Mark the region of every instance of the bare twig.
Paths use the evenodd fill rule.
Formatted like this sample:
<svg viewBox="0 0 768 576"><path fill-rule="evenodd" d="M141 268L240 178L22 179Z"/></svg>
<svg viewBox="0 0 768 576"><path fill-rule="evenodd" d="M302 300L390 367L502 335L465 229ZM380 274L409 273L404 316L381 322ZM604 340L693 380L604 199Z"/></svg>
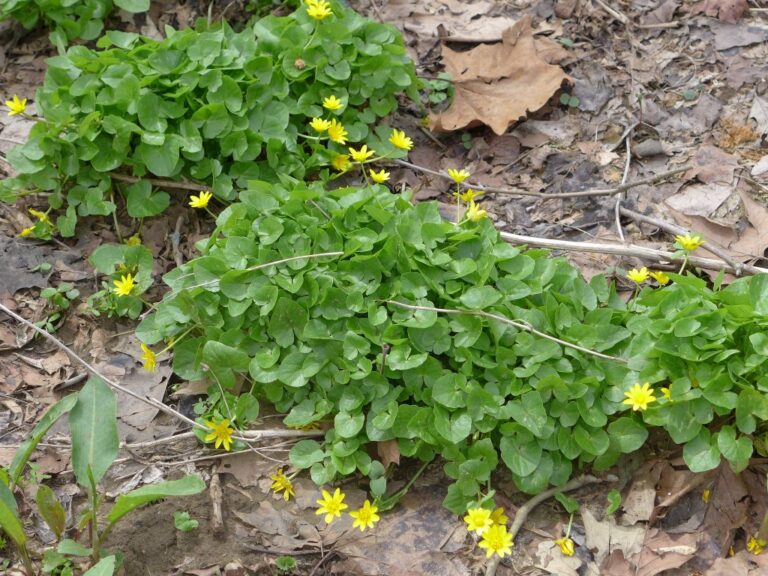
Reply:
<svg viewBox="0 0 768 576"><path fill-rule="evenodd" d="M609 14L614 18L623 24L627 25L629 22L629 18L619 10L613 8L601 0L595 0L595 2Z"/></svg>
<svg viewBox="0 0 768 576"><path fill-rule="evenodd" d="M625 167L621 182L621 186L625 185L627 180L631 163L631 142L632 128L630 127L626 133L626 156ZM617 231L621 242L625 244L625 239L622 228L620 218L621 199L626 196L625 192L617 197L615 205L615 219Z"/></svg>
<svg viewBox="0 0 768 576"><path fill-rule="evenodd" d="M148 396L144 396L113 381L99 371L70 348L50 333L35 325L9 309L0 302L0 310L19 322L30 328L54 344L83 366L88 372L102 380L114 389L153 407L164 413L184 422L195 428L210 431L208 427L191 419L160 401ZM297 430L255 430L231 435L233 439L241 440L247 443L269 437L292 437L303 436L308 433Z"/></svg>
<svg viewBox="0 0 768 576"><path fill-rule="evenodd" d="M194 191L207 191L211 187L204 184L193 182L183 182L159 179L151 178L141 178L114 172L108 173L112 179L129 183L135 183L141 181L147 182L154 186L161 188Z"/></svg>
<svg viewBox="0 0 768 576"><path fill-rule="evenodd" d="M500 232L502 239L511 243L555 249L616 255L621 256L633 256L647 259L655 262L668 263L673 262L682 263L683 259L674 255L674 253L640 246L567 241L532 237L514 234L506 232ZM724 270L739 274L738 269L723 261L693 256L688 256L688 263L696 267L711 270ZM746 264L742 264L740 272L753 274L768 273L768 269Z"/></svg>
<svg viewBox="0 0 768 576"><path fill-rule="evenodd" d="M209 492L212 508L212 517L211 522L214 535L220 537L224 531L224 525L222 507L222 502L223 494L220 481L220 477L218 471L218 465L214 464L212 469L209 487Z"/></svg>
<svg viewBox="0 0 768 576"><path fill-rule="evenodd" d="M664 172L648 178L631 182L610 189L594 189L583 191L551 194L531 191L515 188L508 188L492 187L466 182L459 185L463 188L471 188L478 191L510 195L539 197L548 199L557 198L575 198L579 197L613 195L639 186L658 182L690 169L686 166ZM403 160L394 160L394 163L448 180L452 180L446 173L438 172Z"/></svg>
<svg viewBox="0 0 768 576"><path fill-rule="evenodd" d="M530 324L522 320L512 320L503 316L486 312L479 310L469 310L438 308L426 306L413 305L391 300L385 300L382 302L403 308L413 310L431 311L444 314L449 314L479 316L495 320L515 327L540 337L557 343L563 346L571 348L596 357L621 363L627 363L624 359L604 354L552 336L533 328Z"/></svg>
<svg viewBox="0 0 768 576"><path fill-rule="evenodd" d="M616 480L613 476L604 479L588 475L586 475L573 479L561 487L554 487L544 491L533 497L518 509L514 519L509 529L509 533L514 539L533 509L541 503L557 494L576 490L593 483L612 482ZM495 556L486 566L485 576L494 576L496 572L499 562L499 557Z"/></svg>
<svg viewBox="0 0 768 576"><path fill-rule="evenodd" d="M244 272L250 272L277 265L283 264L289 262L305 259L336 256L340 256L344 254L344 252L339 251L335 252L331 252L301 255L252 266L239 271ZM187 290L204 287L211 286L219 282L219 279L214 279L203 283L189 287L182 288L182 290ZM181 276L178 278L182 278L185 276Z"/></svg>
<svg viewBox="0 0 768 576"><path fill-rule="evenodd" d="M644 222L655 226L669 233L677 235L683 235L690 234L692 232L681 226L666 221L642 214L624 207L620 207L621 214L630 218L638 222ZM727 252L725 249L708 240L701 248L722 259L732 268L737 276L741 274L744 264L736 262Z"/></svg>

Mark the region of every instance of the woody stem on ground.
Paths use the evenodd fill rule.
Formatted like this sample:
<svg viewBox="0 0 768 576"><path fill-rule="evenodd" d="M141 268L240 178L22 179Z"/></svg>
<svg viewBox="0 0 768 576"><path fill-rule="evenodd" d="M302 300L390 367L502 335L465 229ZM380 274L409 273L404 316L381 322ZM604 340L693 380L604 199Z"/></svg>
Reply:
<svg viewBox="0 0 768 576"><path fill-rule="evenodd" d="M533 509L541 503L557 494L576 490L590 484L616 481L616 477L610 476L604 479L589 475L586 475L573 479L561 487L554 487L544 491L533 497L518 509L508 532L514 539ZM500 559L498 556L494 556L490 561L486 567L485 576L495 576Z"/></svg>

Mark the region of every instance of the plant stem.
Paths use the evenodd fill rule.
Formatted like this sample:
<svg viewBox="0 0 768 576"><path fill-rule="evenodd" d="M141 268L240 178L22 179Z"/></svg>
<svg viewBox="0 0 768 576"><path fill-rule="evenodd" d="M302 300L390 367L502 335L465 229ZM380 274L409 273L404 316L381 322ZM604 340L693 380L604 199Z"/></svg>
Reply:
<svg viewBox="0 0 768 576"><path fill-rule="evenodd" d="M433 460L425 461L405 486L386 499L380 502L379 509L383 511L391 509L408 491L413 484L420 476L432 461Z"/></svg>
<svg viewBox="0 0 768 576"><path fill-rule="evenodd" d="M21 556L25 571L28 576L35 576L36 572L28 553L26 546L23 544L18 546L19 555Z"/></svg>

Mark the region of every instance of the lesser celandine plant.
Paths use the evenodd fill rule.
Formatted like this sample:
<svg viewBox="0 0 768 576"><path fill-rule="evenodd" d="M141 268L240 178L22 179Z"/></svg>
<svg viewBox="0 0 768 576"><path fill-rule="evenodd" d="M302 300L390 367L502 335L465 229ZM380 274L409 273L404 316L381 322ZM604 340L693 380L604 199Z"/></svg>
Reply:
<svg viewBox="0 0 768 576"><path fill-rule="evenodd" d="M402 39L394 26L373 22L335 1L300 6L292 16L267 16L236 33L225 23L198 22L197 27L183 30L165 29L166 39L160 41L125 32L109 31L98 41L96 51L82 46L71 46L65 54L49 59L44 84L33 97L40 117L25 143L7 156L18 176L0 184L0 198L9 201L30 193L45 193L57 216L50 216L62 236L73 236L78 217L110 214L124 201L129 217L140 219L159 214L169 206L170 196L152 186L144 177L197 181L206 187L194 206L208 205L207 193L224 202L233 201L251 178L276 183L287 177L330 176L333 162L352 143L372 147L391 158L401 154L402 142L389 143L391 128L375 124L397 108L396 94L406 91L418 99L414 65L406 55ZM32 94L19 94L19 99L32 99ZM328 117L318 124L313 118Z"/></svg>

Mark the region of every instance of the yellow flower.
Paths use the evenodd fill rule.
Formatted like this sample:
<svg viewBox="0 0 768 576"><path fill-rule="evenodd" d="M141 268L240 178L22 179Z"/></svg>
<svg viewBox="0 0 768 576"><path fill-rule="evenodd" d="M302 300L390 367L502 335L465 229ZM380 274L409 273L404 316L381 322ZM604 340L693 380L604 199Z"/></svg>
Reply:
<svg viewBox="0 0 768 576"><path fill-rule="evenodd" d="M501 507L497 507L491 514L491 519L494 525L504 525L508 522L508 518L505 514L505 510Z"/></svg>
<svg viewBox="0 0 768 576"><path fill-rule="evenodd" d="M276 473L269 478L273 480L271 488L275 493L283 492L283 497L286 502L290 499L291 496L295 496L294 489L291 480L287 477L285 475L282 469L278 469Z"/></svg>
<svg viewBox="0 0 768 576"><path fill-rule="evenodd" d="M754 536L751 536L748 541L747 546L747 550L754 555L758 555L762 553L766 545L765 540L755 538Z"/></svg>
<svg viewBox="0 0 768 576"><path fill-rule="evenodd" d="M649 279L650 273L646 267L642 267L640 270L634 269L630 270L627 274L626 277L636 283L639 284Z"/></svg>
<svg viewBox="0 0 768 576"><path fill-rule="evenodd" d="M698 235L693 235L687 234L685 235L676 235L675 238L676 242L681 248L687 252L694 251L704 243L704 240Z"/></svg>
<svg viewBox="0 0 768 576"><path fill-rule="evenodd" d="M454 192L452 196L456 197L465 202L471 202L477 197L483 194L483 192L477 192L471 189L467 189L464 193Z"/></svg>
<svg viewBox="0 0 768 576"><path fill-rule="evenodd" d="M711 490L707 489L705 489L702 494L702 499L704 503L708 503L710 499L711 495Z"/></svg>
<svg viewBox="0 0 768 576"><path fill-rule="evenodd" d="M659 285L664 286L670 282L670 278L665 272L661 271L654 271L649 274Z"/></svg>
<svg viewBox="0 0 768 576"><path fill-rule="evenodd" d="M375 183L382 184L388 181L390 177L390 173L382 169L378 172L371 169L369 172L371 178Z"/></svg>
<svg viewBox="0 0 768 576"><path fill-rule="evenodd" d="M351 156L354 161L359 162L365 162L369 158L375 154L375 150L368 150L367 145L363 145L358 151L351 147L350 146L349 151Z"/></svg>
<svg viewBox="0 0 768 576"><path fill-rule="evenodd" d="M33 232L34 228L34 226L30 227L28 227L23 229L19 234L20 237L27 237Z"/></svg>
<svg viewBox="0 0 768 576"><path fill-rule="evenodd" d="M323 107L331 111L337 111L343 107L343 102L334 95L331 95L323 100Z"/></svg>
<svg viewBox="0 0 768 576"><path fill-rule="evenodd" d="M346 130L342 124L335 119L332 119L328 131L329 139L333 142L343 145L346 143L348 134Z"/></svg>
<svg viewBox="0 0 768 576"><path fill-rule="evenodd" d="M137 246L141 245L141 238L139 234L138 233L128 238L125 242L126 245L131 246Z"/></svg>
<svg viewBox="0 0 768 576"><path fill-rule="evenodd" d="M332 14L332 11L329 3L325 0L307 0L307 14L312 18L318 20L322 20Z"/></svg>
<svg viewBox="0 0 768 576"><path fill-rule="evenodd" d="M464 520L467 525L467 530L471 532L475 532L480 535L484 533L489 528L494 525L491 516L491 511L484 508L471 508L467 510L467 514L464 518Z"/></svg>
<svg viewBox="0 0 768 576"><path fill-rule="evenodd" d="M378 509L376 506L372 506L370 502L366 500L361 508L356 511L353 511L348 514L354 519L353 528L359 527L362 533L367 528L374 528L376 522L380 521L380 517L377 513Z"/></svg>
<svg viewBox="0 0 768 576"><path fill-rule="evenodd" d="M189 204L190 207L203 209L206 208L210 200L213 196L211 192L207 191L201 191L199 196L191 196Z"/></svg>
<svg viewBox="0 0 768 576"><path fill-rule="evenodd" d="M486 555L489 559L495 553L501 558L511 553L511 548L513 545L512 535L508 533L506 525L493 525L483 533L479 546L486 550Z"/></svg>
<svg viewBox="0 0 768 576"><path fill-rule="evenodd" d="M668 400L672 399L671 398L671 392L670 388L664 387L663 386L660 390L664 398Z"/></svg>
<svg viewBox="0 0 768 576"><path fill-rule="evenodd" d="M389 142L391 143L397 148L403 150L409 151L413 146L413 142L411 138L406 135L404 131L400 131L394 128L391 137L390 135Z"/></svg>
<svg viewBox="0 0 768 576"><path fill-rule="evenodd" d="M341 172L345 171L348 169L350 162L350 156L341 154L334 157L331 162L332 167Z"/></svg>
<svg viewBox="0 0 768 576"><path fill-rule="evenodd" d="M310 126L316 131L321 133L327 131L331 124L330 121L319 118L313 118L311 122L310 121Z"/></svg>
<svg viewBox="0 0 768 576"><path fill-rule="evenodd" d="M648 383L644 383L643 385L637 384L631 387L629 391L624 393L627 398L621 403L631 406L633 411L642 411L647 409L649 403L656 401L654 394Z"/></svg>
<svg viewBox="0 0 768 576"><path fill-rule="evenodd" d="M229 427L230 420L224 419L217 423L213 421L205 421L205 425L207 426L212 430L204 438L205 443L215 441L215 448L218 448L223 445L224 449L229 452L232 442L232 434L235 430Z"/></svg>
<svg viewBox="0 0 768 576"><path fill-rule="evenodd" d="M573 540L567 537L563 537L554 541L560 548L562 553L567 556L573 556L575 552L575 546Z"/></svg>
<svg viewBox="0 0 768 576"><path fill-rule="evenodd" d="M481 209L481 206L473 201L470 201L467 210L466 215L469 220L476 222L486 217L488 213L483 209Z"/></svg>
<svg viewBox="0 0 768 576"><path fill-rule="evenodd" d="M47 214L47 213L42 212L35 209L30 208L28 210L30 214L36 217L39 221L47 224L52 225L52 223Z"/></svg>
<svg viewBox="0 0 768 576"><path fill-rule="evenodd" d="M150 372L154 372L156 368L156 355L146 344L142 343L140 344L142 351L145 353L140 357L143 362L143 366L146 370Z"/></svg>
<svg viewBox="0 0 768 576"><path fill-rule="evenodd" d="M349 506L343 502L345 495L339 490L341 489L337 488L332 496L327 490L322 490L323 499L317 500L317 504L321 507L316 511L316 515L320 515L325 514L325 521L328 525L333 521L334 517L341 517L341 512Z"/></svg>
<svg viewBox="0 0 768 576"><path fill-rule="evenodd" d="M471 174L464 169L458 170L452 169L448 169L447 172L449 176L455 183L460 184L466 180Z"/></svg>
<svg viewBox="0 0 768 576"><path fill-rule="evenodd" d="M130 273L122 276L119 280L114 280L113 282L115 286L114 291L118 296L126 296L130 295L135 286L135 280Z"/></svg>
<svg viewBox="0 0 768 576"><path fill-rule="evenodd" d="M14 95L12 100L6 100L5 105L9 108L8 116L13 116L25 113L27 99L20 100L17 95Z"/></svg>

